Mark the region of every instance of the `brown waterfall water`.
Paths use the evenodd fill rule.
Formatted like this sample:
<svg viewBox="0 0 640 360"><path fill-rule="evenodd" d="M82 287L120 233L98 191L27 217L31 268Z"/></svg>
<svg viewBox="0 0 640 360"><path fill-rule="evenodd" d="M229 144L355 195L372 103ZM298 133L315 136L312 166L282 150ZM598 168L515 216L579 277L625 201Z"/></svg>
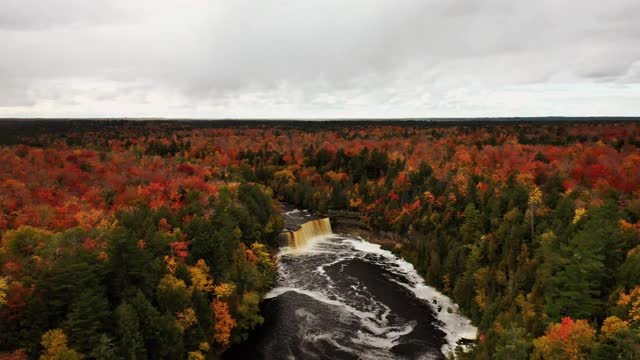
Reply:
<svg viewBox="0 0 640 360"><path fill-rule="evenodd" d="M282 241L282 244L296 249L308 246L311 240L312 239L319 236L332 234L331 224L329 218L321 218L308 221L304 223L296 230L283 232L280 236Z"/></svg>

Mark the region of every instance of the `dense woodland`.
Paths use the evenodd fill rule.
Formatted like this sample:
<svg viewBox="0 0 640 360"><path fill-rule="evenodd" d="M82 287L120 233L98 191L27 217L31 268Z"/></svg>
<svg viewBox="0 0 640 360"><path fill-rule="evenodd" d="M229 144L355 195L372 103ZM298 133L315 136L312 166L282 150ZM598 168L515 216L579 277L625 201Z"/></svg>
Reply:
<svg viewBox="0 0 640 360"><path fill-rule="evenodd" d="M459 357L479 359L637 359L640 355L640 123L610 122L488 123L386 125L361 123L306 127L293 125L204 126L188 123L120 123L20 136L0 148L0 349L2 358L80 359L217 358L228 345L242 341L250 330L262 322L258 301L273 283L277 267L273 256L283 222L278 203L284 201L322 213L338 210L356 214L370 229L401 234L405 240L392 249L413 263L429 284L451 297L479 328L480 335L472 351Z"/></svg>

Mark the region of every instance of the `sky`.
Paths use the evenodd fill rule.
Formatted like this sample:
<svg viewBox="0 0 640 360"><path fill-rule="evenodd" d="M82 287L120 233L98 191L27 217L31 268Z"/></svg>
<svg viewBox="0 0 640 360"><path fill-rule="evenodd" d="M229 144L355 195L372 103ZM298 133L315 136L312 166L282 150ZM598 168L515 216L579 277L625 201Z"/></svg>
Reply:
<svg viewBox="0 0 640 360"><path fill-rule="evenodd" d="M0 117L157 117L180 118L352 118L550 116L640 116L640 0L547 0L525 1L503 0L236 0L221 1L185 0L0 0Z"/></svg>

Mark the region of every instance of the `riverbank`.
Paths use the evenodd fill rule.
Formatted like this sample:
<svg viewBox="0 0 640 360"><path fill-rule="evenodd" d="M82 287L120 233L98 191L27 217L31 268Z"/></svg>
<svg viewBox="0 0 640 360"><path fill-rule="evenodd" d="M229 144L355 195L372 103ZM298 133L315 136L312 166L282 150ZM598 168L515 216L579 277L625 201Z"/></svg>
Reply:
<svg viewBox="0 0 640 360"><path fill-rule="evenodd" d="M474 337L476 330L468 319L458 314L456 305L447 297L425 284L415 268L396 252L381 249L382 245L393 250L408 249L403 238L395 234L372 231L355 219L332 218L333 231L305 234L314 238L311 246L291 245L278 254L279 274L277 284L265 297L260 307L264 322L252 332L246 342L230 348L223 358L227 359L246 358L264 359L297 358L387 358L410 359L423 357L443 360L464 339ZM327 225L330 218L319 215ZM296 212L284 215L300 215Z"/></svg>
<svg viewBox="0 0 640 360"><path fill-rule="evenodd" d="M380 245L382 249L390 251L400 258L415 266L416 249L409 236L372 229L353 214L347 216L343 216L332 214L330 220L333 232L339 234L350 234L358 236L371 243ZM462 346L463 351L467 351L468 347L473 345L476 341L471 339L464 338L460 338L456 344ZM442 292L442 289L436 289L437 291ZM469 314L463 314L465 317ZM453 346L450 350L454 350ZM419 275L420 272L416 269Z"/></svg>
<svg viewBox="0 0 640 360"><path fill-rule="evenodd" d="M411 245L408 238L397 233L381 231L372 229L358 219L338 217L330 217L331 226L334 233L347 233L356 235L366 239L370 242L381 245L381 248L395 252L401 252L411 247Z"/></svg>

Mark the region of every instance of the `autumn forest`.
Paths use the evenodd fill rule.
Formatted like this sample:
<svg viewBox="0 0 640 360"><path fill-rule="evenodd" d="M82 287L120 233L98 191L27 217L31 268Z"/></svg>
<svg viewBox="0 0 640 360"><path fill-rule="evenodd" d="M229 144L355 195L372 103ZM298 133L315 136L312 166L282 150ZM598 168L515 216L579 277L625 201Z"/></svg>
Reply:
<svg viewBox="0 0 640 360"><path fill-rule="evenodd" d="M145 121L80 121L25 124L5 121L0 128L0 359L218 359L231 346L242 343L264 321L259 303L277 279L279 235L283 228L283 203L338 219L347 219L373 234L393 234L394 243L385 247L411 263L427 283L452 299L479 330L477 338L467 350L457 349L459 359L640 359L640 123L635 121L413 122L252 123Z"/></svg>

